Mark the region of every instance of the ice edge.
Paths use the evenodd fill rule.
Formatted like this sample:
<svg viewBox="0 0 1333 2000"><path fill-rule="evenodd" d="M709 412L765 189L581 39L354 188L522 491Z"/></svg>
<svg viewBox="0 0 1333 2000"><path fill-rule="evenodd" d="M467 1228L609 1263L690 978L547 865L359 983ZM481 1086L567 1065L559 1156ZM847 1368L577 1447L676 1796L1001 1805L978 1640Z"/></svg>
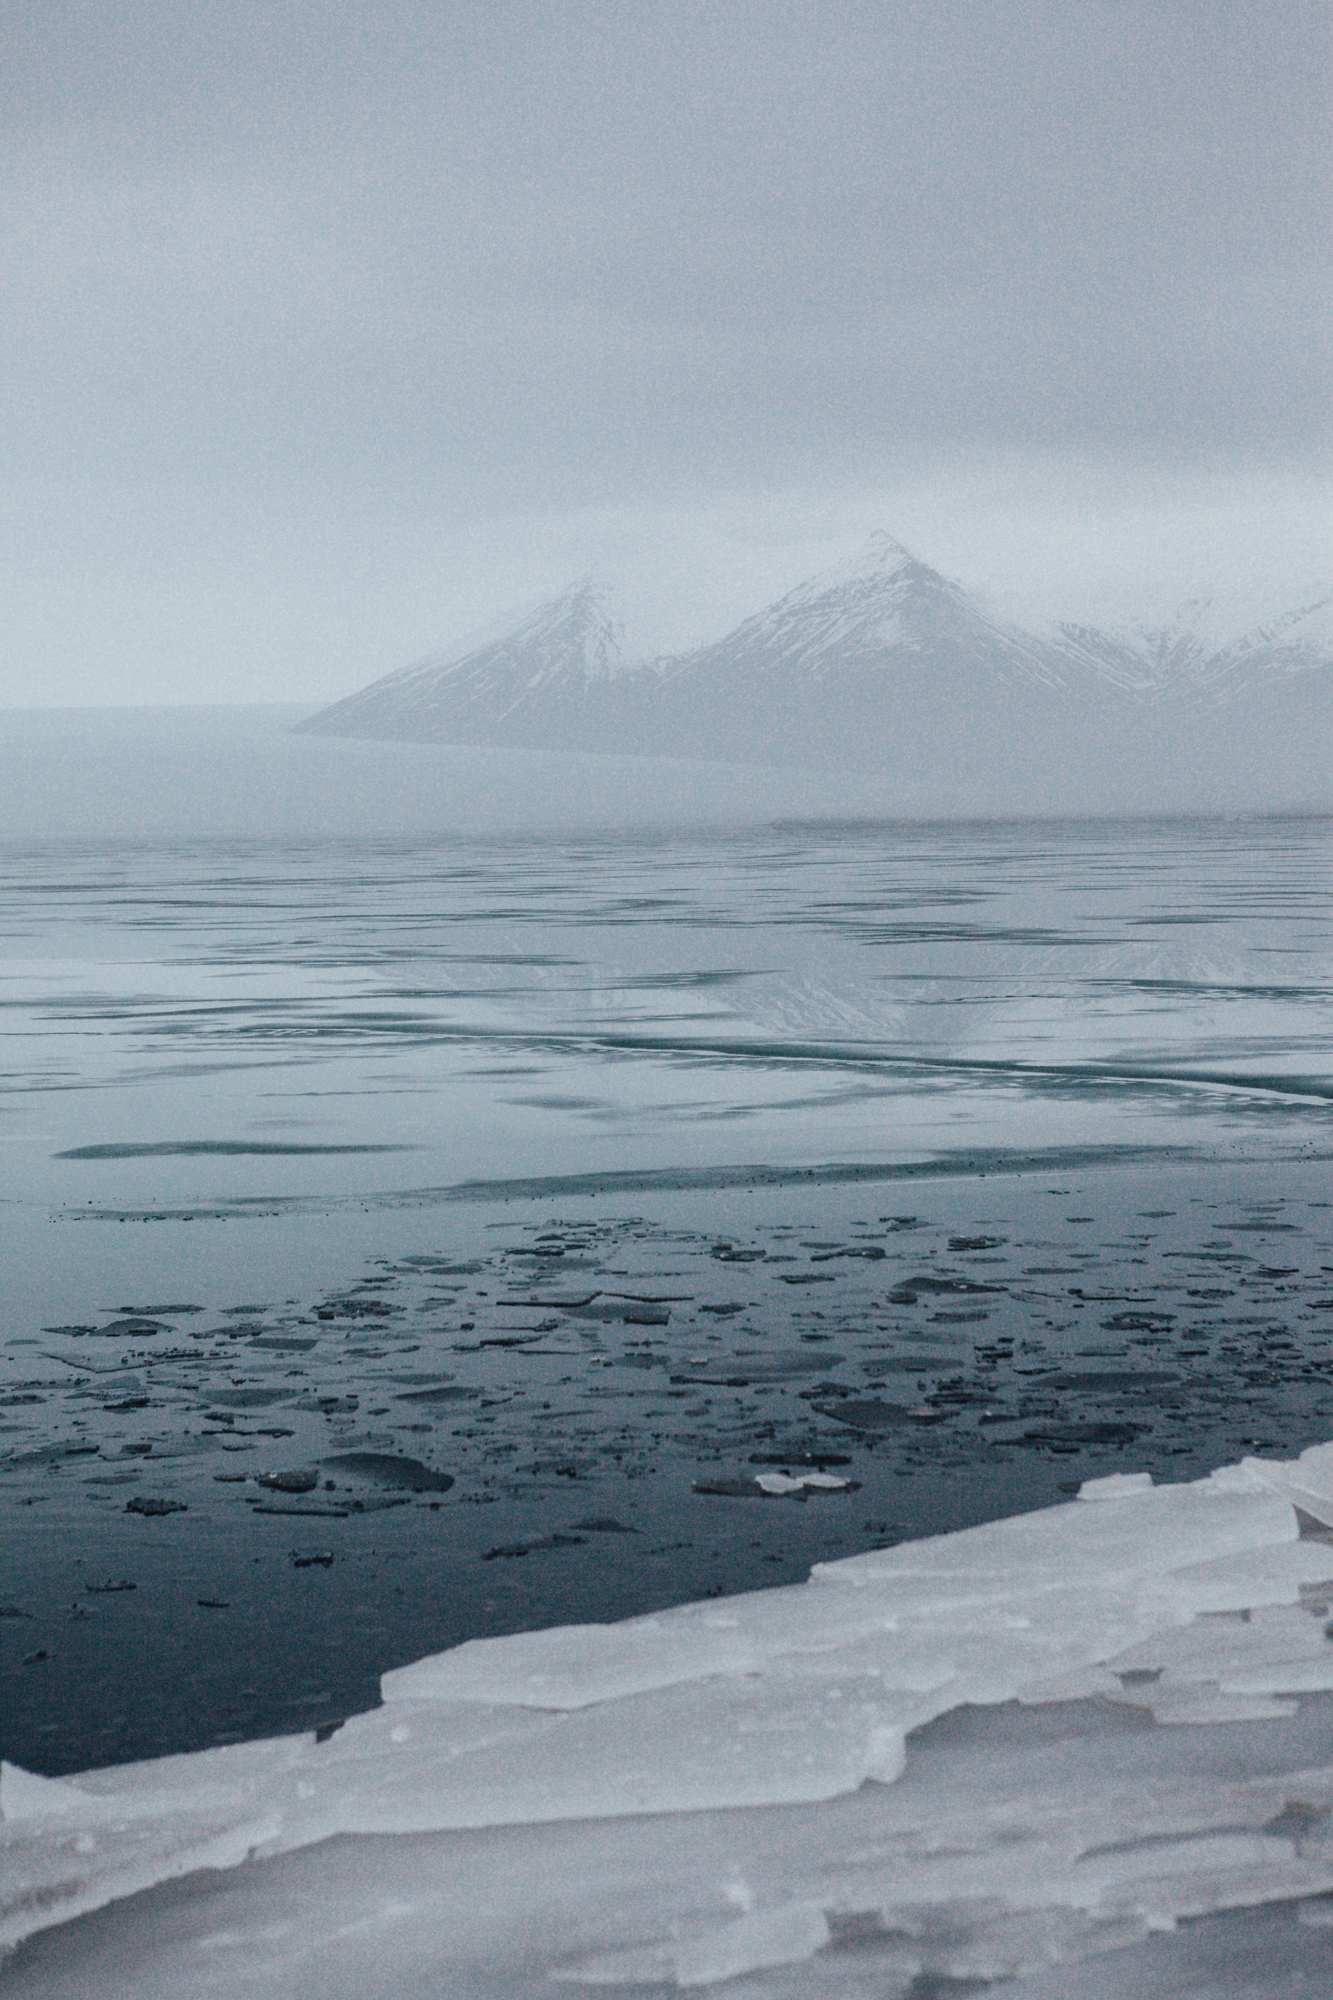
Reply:
<svg viewBox="0 0 1333 2000"><path fill-rule="evenodd" d="M1333 1649L1319 1619L1278 1611L1333 1576L1333 1442L1283 1464L1247 1459L1193 1483L1155 1487L1147 1473L1092 1480L1069 1504L818 1566L805 1584L688 1605L611 1625L565 1627L470 1643L384 1675L382 1708L351 1719L325 1743L304 1734L51 1779L0 1765L0 1947L187 1872L295 1851L339 1834L419 1833L816 1802L900 1775L909 1733L961 1704L1044 1703L1096 1696L1148 1710L1161 1723L1237 1721L1290 1714L1292 1694L1333 1690ZM804 1913L800 1952L820 1948L818 1913Z"/></svg>

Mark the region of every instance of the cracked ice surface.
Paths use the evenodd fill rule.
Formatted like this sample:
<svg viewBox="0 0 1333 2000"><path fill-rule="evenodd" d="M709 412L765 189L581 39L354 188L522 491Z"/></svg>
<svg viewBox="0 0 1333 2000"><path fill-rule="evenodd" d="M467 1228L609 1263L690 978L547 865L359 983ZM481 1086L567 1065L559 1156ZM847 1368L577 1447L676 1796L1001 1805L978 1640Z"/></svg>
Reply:
<svg viewBox="0 0 1333 2000"><path fill-rule="evenodd" d="M2 1767L3 1938L14 1950L0 1980L15 1995L347 1995L438 1992L481 2000L540 1993L725 1988L749 2000L920 1995L946 1981L1018 1980L1018 1995L1267 1994L1307 1966L1313 1992L1333 1979L1333 1443L1284 1464L1249 1459L1194 1484L1154 1487L1145 1475L1093 1480L1071 1504L818 1567L805 1585L698 1603L648 1617L474 1642L384 1676L384 1704L328 1737L292 1736L53 1780Z"/></svg>

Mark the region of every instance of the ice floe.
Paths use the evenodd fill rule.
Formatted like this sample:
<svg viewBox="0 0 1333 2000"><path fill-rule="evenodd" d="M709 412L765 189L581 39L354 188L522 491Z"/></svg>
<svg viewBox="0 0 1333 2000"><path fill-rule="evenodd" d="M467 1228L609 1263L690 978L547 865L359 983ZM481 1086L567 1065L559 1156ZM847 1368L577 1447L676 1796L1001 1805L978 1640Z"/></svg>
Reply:
<svg viewBox="0 0 1333 2000"><path fill-rule="evenodd" d="M806 1584L683 1606L647 1617L472 1642L383 1676L383 1704L326 1737L292 1736L51 1780L2 1766L3 1940L10 1947L90 1911L106 1915L10 1958L15 1992L242 1993L260 1976L291 1992L366 1992L364 1952L375 1948L376 1992L419 1990L424 1967L456 1994L531 1994L551 1976L577 1986L702 1988L729 1980L742 1995L906 1994L916 1979L1023 1979L1061 1963L1069 1974L1117 1954L1128 1995L1140 1945L1186 1918L1300 1902L1305 1936L1326 1935L1333 1883L1333 1701L1333 1468L1332 1443L1285 1463L1248 1459L1190 1484L1155 1486L1145 1474L1091 1480L1069 1504L816 1567ZM176 1880L172 1907L125 1898ZM116 1978L97 1967L114 1924Z"/></svg>

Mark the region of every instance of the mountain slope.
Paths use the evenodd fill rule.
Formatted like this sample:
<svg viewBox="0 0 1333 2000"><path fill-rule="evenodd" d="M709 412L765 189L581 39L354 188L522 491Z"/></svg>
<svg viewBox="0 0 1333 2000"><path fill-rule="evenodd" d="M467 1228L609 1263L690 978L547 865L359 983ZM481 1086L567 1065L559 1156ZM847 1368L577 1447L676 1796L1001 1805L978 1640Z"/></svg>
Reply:
<svg viewBox="0 0 1333 2000"><path fill-rule="evenodd" d="M507 634L458 658L440 657L387 677L301 725L309 733L810 766L883 774L895 796L936 799L941 810L1017 811L1209 810L1243 804L1333 799L1333 598L1315 593L1301 608L1236 629L1212 601L1193 599L1159 627L1110 628L1055 622L1039 633L997 619L975 598L886 535L876 535L856 562L808 580L710 645L646 665L626 665L622 631L603 592L587 579L532 613Z"/></svg>
<svg viewBox="0 0 1333 2000"><path fill-rule="evenodd" d="M1191 598L1160 626L1105 630L1062 622L1058 636L1069 652L1133 698L1160 703L1200 700L1226 702L1256 693L1291 676L1333 668L1333 595L1316 594L1304 605L1239 631L1212 599Z"/></svg>
<svg viewBox="0 0 1333 2000"><path fill-rule="evenodd" d="M958 672L981 672L1001 684L1068 690L1087 680L1086 672L1057 645L988 617L961 587L930 568L886 534L872 536L856 565L827 572L807 581L721 639L667 668L667 685L689 678L740 676L806 676L812 685L830 684L870 667L881 674L927 671L937 675L946 661Z"/></svg>
<svg viewBox="0 0 1333 2000"><path fill-rule="evenodd" d="M302 733L405 740L543 745L572 731L604 732L616 707L616 685L625 678L622 630L600 588L586 578L559 597L542 604L510 632L458 658L443 654L395 672L300 724Z"/></svg>
<svg viewBox="0 0 1333 2000"><path fill-rule="evenodd" d="M1031 751L1064 717L1097 715L1118 697L1113 681L1055 636L1043 637L991 617L973 597L886 536L875 536L856 564L812 578L717 642L663 666L656 710L663 742L740 759L894 770L925 767L971 783L978 747L984 763L1029 761Z"/></svg>

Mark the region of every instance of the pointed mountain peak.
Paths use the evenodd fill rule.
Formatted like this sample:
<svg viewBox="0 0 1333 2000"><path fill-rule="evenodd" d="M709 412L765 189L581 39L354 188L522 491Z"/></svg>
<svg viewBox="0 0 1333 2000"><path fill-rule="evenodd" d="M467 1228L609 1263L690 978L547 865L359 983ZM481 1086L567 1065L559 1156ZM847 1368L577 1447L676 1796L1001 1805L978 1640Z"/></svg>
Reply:
<svg viewBox="0 0 1333 2000"><path fill-rule="evenodd" d="M299 725L302 733L473 740L550 704L585 702L591 690L603 688L625 670L624 633L602 583L587 575L560 592L458 649L447 650L383 678Z"/></svg>
<svg viewBox="0 0 1333 2000"><path fill-rule="evenodd" d="M856 555L801 582L780 603L794 605L849 594L867 603L902 604L916 597L962 599L960 587L920 560L912 551L886 531L877 531L869 536Z"/></svg>
<svg viewBox="0 0 1333 2000"><path fill-rule="evenodd" d="M928 566L886 531L872 533L855 557L808 578L750 622L758 627L770 621L810 617L852 619L864 628L868 640L873 627L878 636L872 643L882 643L893 630L901 636L925 622L931 626L966 615L967 600L960 586Z"/></svg>
<svg viewBox="0 0 1333 2000"><path fill-rule="evenodd" d="M926 569L911 550L886 531L878 530L868 536L857 560L860 573L895 572L905 569Z"/></svg>
<svg viewBox="0 0 1333 2000"><path fill-rule="evenodd" d="M504 659L516 672L525 673L529 688L560 679L608 680L624 667L624 630L611 605L605 586L592 574L573 582L565 591L537 606L492 644L452 661L438 659L427 664L437 670L464 671L483 662L489 667Z"/></svg>

